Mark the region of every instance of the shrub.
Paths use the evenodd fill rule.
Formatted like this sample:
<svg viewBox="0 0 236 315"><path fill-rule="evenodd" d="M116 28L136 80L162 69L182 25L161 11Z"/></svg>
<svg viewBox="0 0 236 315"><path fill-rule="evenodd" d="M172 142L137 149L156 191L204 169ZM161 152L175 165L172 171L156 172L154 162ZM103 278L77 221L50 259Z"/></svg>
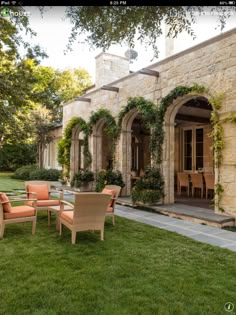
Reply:
<svg viewBox="0 0 236 315"><path fill-rule="evenodd" d="M35 165L25 165L27 166L23 166L17 169L12 177L16 179L19 179L26 180L30 179L30 173L36 170L37 170L37 166Z"/></svg>
<svg viewBox="0 0 236 315"><path fill-rule="evenodd" d="M164 197L164 182L159 168L152 167L148 167L145 171L144 177L142 177L136 181L135 185L131 191L131 195L133 203L140 201L144 203L153 203L157 202L162 198Z"/></svg>
<svg viewBox="0 0 236 315"><path fill-rule="evenodd" d="M78 188L82 186L83 184L87 184L89 182L94 181L94 173L92 171L86 170L79 170L78 173L75 173L71 182L71 187L75 187Z"/></svg>
<svg viewBox="0 0 236 315"><path fill-rule="evenodd" d="M110 169L108 170L102 170L98 172L96 180L96 190L97 192L102 191L102 190L105 186L106 185L117 185L122 187L123 188L125 186L124 181L123 181L121 172L117 170L115 171L114 171Z"/></svg>
<svg viewBox="0 0 236 315"><path fill-rule="evenodd" d="M30 173L29 178L32 180L39 180L54 181L58 181L61 175L61 171L60 171L56 169L36 169Z"/></svg>
<svg viewBox="0 0 236 315"><path fill-rule="evenodd" d="M21 167L26 165L30 165L36 163L36 146L33 144L22 144L18 143L20 144L4 144L0 151L0 170L9 170L13 171Z"/></svg>

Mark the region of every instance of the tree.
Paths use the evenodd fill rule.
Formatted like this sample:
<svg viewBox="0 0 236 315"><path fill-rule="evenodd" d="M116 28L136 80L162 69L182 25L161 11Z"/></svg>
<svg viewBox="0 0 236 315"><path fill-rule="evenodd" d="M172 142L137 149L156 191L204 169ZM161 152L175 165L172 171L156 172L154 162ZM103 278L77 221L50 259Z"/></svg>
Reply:
<svg viewBox="0 0 236 315"><path fill-rule="evenodd" d="M43 106L39 105L38 103L34 110L30 112L28 117L32 127L32 135L34 139L34 141L37 147L37 163L39 167L39 168L43 168L44 165L43 160L44 152L48 143L50 143L53 139L53 135L49 132L55 127L54 123L52 123L52 119L51 114L49 110Z"/></svg>
<svg viewBox="0 0 236 315"><path fill-rule="evenodd" d="M195 36L192 28L192 24L196 23L197 14L205 14L207 7L199 6L190 6L186 7L176 6L122 6L72 6L66 8L66 14L74 26L69 40L68 48L71 49L73 42L79 38L84 38L84 33L88 42L93 47L107 49L113 44L127 44L133 49L136 36L142 43L152 47L154 52L154 57L158 56L157 40L163 32L161 25L163 21L169 27L168 37L175 37L180 33L184 31L193 36ZM232 15L232 10L236 10L235 7L220 6L218 7L208 7L213 14L218 16L219 28L223 29L225 25L227 18Z"/></svg>

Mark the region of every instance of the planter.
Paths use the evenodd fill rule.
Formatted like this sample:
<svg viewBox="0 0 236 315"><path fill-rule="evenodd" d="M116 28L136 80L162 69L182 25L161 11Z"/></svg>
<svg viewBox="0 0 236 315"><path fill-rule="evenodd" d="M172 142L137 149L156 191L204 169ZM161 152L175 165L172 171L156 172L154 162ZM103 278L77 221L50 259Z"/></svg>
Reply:
<svg viewBox="0 0 236 315"><path fill-rule="evenodd" d="M87 182L89 183L85 183L78 189L82 192L86 192L93 191L93 182Z"/></svg>

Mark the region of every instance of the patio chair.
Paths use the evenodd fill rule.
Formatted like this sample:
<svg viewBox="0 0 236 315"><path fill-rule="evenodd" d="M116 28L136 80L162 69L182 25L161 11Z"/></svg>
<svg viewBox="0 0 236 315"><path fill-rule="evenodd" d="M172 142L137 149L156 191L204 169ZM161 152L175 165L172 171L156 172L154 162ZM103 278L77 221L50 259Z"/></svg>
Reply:
<svg viewBox="0 0 236 315"><path fill-rule="evenodd" d="M8 224L12 224L24 222L28 222L28 221L32 222L32 234L35 234L36 226L36 219L37 215L36 204L36 200L34 199L19 199L9 200L6 194L1 192L0 193L0 239L2 239L4 234L5 226ZM24 202L28 201L32 202L32 206L24 205L11 207L11 203L15 202L19 202L20 201L24 201Z"/></svg>
<svg viewBox="0 0 236 315"><path fill-rule="evenodd" d="M60 200L63 199L63 192L59 192L59 200L50 199L51 189L51 183L48 181L25 181L25 186L27 194L27 198L32 198L37 200L37 210L45 210L48 212L48 207L53 206L59 206L60 204ZM50 225L50 217L51 213L48 213L48 224ZM28 205L32 206L32 202L28 202ZM57 192L59 191L54 191Z"/></svg>
<svg viewBox="0 0 236 315"><path fill-rule="evenodd" d="M189 184L190 184L189 181L189 177L188 173L181 172L183 173L177 173L177 194L180 195L181 195L181 189L182 187L186 187L187 189L187 194L189 197L189 189L190 191Z"/></svg>
<svg viewBox="0 0 236 315"><path fill-rule="evenodd" d="M109 204L107 208L106 215L112 217L112 222L114 226L115 224L115 214L114 216L115 210L116 200L117 200L121 190L121 187L116 185L106 185L103 190L102 193L110 194L111 195L111 199Z"/></svg>
<svg viewBox="0 0 236 315"><path fill-rule="evenodd" d="M205 188L206 200L208 197L208 192L209 190L213 190L214 192L214 186L215 178L213 174L205 174L204 172Z"/></svg>
<svg viewBox="0 0 236 315"><path fill-rule="evenodd" d="M192 197L194 197L195 189L201 190L200 191L201 198L203 198L203 179L202 174L196 173L191 173L190 176L191 176L192 188Z"/></svg>
<svg viewBox="0 0 236 315"><path fill-rule="evenodd" d="M100 234L101 240L104 240L104 229L106 209L108 205L110 200L110 194L94 193L76 193L74 205L66 201L62 200L60 202L61 209L60 216L60 235L62 235L62 225L64 225L71 230L71 240L72 244L76 244L76 233L80 231L85 231L89 230L93 231L96 230L100 230ZM64 204L73 207L73 210L63 211Z"/></svg>

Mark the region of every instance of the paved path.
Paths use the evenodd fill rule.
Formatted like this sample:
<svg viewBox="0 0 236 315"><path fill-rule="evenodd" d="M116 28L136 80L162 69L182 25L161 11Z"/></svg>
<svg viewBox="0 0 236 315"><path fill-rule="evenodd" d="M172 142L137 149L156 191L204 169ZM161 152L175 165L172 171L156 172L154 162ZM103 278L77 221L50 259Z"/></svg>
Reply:
<svg viewBox="0 0 236 315"><path fill-rule="evenodd" d="M116 205L115 211L116 215L139 222L163 229L175 232L201 242L229 249L236 252L236 233L217 228L204 225L184 220L177 219L162 215L145 211L138 210L127 206Z"/></svg>
<svg viewBox="0 0 236 315"><path fill-rule="evenodd" d="M131 207L126 206L116 205L115 212L116 215L132 220L150 225L156 227L167 230L172 231L185 236L201 242L220 247L230 249L228 250L236 251L236 232L232 232L221 229L200 224L184 220L177 219L173 218L163 215L140 210L135 209ZM71 201L73 200L73 194L65 194L64 199Z"/></svg>

